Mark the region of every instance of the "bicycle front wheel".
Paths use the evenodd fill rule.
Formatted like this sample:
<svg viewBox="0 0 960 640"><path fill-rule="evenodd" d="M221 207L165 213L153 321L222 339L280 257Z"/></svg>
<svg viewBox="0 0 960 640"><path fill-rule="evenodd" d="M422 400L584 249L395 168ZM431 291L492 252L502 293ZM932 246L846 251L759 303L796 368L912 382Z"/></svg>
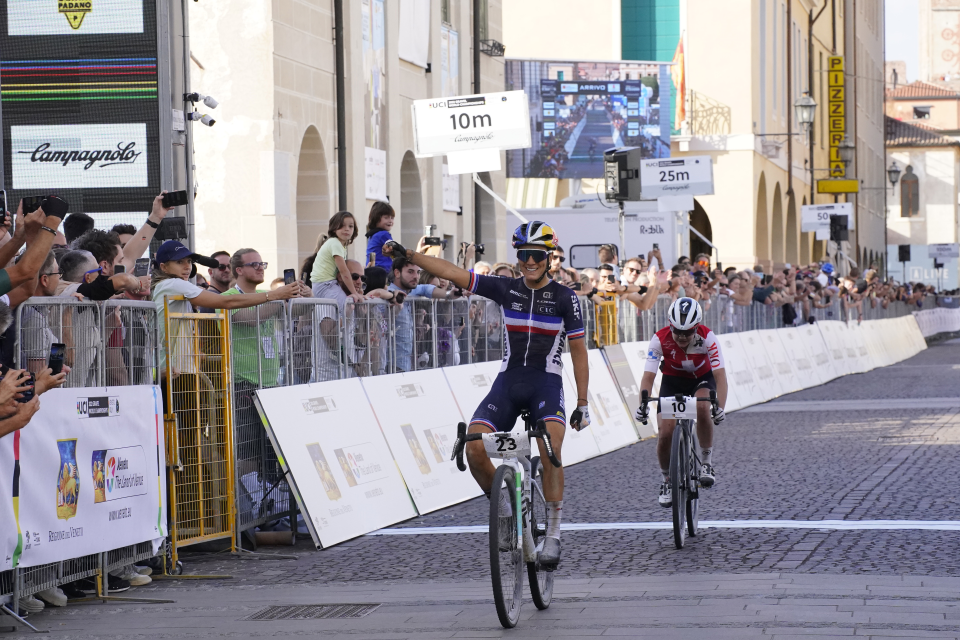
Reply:
<svg viewBox="0 0 960 640"><path fill-rule="evenodd" d="M690 446L687 447L688 455L688 481L689 493L686 508L686 513L687 531L689 536L694 537L698 535L699 515L699 471L694 453L699 451L699 445L695 429L691 430L691 437L688 441Z"/></svg>
<svg viewBox="0 0 960 640"><path fill-rule="evenodd" d="M672 504L674 540L677 549L682 549L685 542L686 532L686 512L689 484L688 468L689 464L688 457L689 447L687 441L687 430L685 426L686 420L678 421L673 433L671 448L670 469L670 477Z"/></svg>
<svg viewBox="0 0 960 640"><path fill-rule="evenodd" d="M502 626L506 628L514 628L519 618L522 601L523 573L523 564L522 548L519 542L518 525L520 515L516 501L516 483L517 477L513 469L507 465L500 465L495 473L491 489L489 535L491 573L493 592L497 613Z"/></svg>
<svg viewBox="0 0 960 640"><path fill-rule="evenodd" d="M532 457L531 462L531 532L535 547L539 546L546 537L546 506L542 488L542 470L539 457ZM541 610L547 609L551 603L554 581L554 572L542 570L537 562L528 563L527 568L531 596L536 607Z"/></svg>

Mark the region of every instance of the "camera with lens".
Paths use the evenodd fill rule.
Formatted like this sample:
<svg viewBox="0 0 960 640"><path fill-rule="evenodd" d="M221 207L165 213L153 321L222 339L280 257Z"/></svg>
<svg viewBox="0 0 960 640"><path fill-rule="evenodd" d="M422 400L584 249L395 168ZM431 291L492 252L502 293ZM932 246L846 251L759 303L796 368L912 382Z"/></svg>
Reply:
<svg viewBox="0 0 960 640"><path fill-rule="evenodd" d="M480 243L474 244L475 248L475 255L483 255L485 249L484 244Z"/></svg>

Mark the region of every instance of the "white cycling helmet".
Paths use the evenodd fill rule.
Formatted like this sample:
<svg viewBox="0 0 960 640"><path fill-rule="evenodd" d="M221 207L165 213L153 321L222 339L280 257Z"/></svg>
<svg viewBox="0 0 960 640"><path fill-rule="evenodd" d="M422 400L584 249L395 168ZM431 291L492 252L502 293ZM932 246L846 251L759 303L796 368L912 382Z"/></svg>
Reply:
<svg viewBox="0 0 960 640"><path fill-rule="evenodd" d="M669 324L674 328L681 331L686 331L694 328L701 323L703 315L701 307L697 301L688 297L681 297L674 301L668 309L667 314Z"/></svg>

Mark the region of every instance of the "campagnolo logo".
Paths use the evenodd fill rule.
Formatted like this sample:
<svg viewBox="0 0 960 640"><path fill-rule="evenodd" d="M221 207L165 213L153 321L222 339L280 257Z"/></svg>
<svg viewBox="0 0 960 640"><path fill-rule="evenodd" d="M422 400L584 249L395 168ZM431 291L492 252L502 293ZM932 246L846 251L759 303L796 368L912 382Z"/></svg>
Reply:
<svg viewBox="0 0 960 640"><path fill-rule="evenodd" d="M119 142L115 149L95 150L83 149L58 149L48 142L44 142L36 147L33 151L18 151L19 154L30 154L30 162L49 163L59 163L66 167L72 162L85 163L83 169L88 170L94 167L101 168L122 164L134 164L143 152L135 150L136 142Z"/></svg>

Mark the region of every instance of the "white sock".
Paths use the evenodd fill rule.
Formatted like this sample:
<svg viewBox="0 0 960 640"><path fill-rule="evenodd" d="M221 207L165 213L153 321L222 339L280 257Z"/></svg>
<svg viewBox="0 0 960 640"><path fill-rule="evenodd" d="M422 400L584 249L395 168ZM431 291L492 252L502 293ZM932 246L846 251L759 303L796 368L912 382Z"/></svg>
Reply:
<svg viewBox="0 0 960 640"><path fill-rule="evenodd" d="M559 539L560 535L560 526L562 514L562 500L553 502L548 501L545 503L546 509L546 536Z"/></svg>
<svg viewBox="0 0 960 640"><path fill-rule="evenodd" d="M703 448L701 457L702 463L707 464L712 464L711 455L712 457L712 448Z"/></svg>
<svg viewBox="0 0 960 640"><path fill-rule="evenodd" d="M669 482L670 480L669 473L669 469L661 469L662 474L664 483L665 482Z"/></svg>

